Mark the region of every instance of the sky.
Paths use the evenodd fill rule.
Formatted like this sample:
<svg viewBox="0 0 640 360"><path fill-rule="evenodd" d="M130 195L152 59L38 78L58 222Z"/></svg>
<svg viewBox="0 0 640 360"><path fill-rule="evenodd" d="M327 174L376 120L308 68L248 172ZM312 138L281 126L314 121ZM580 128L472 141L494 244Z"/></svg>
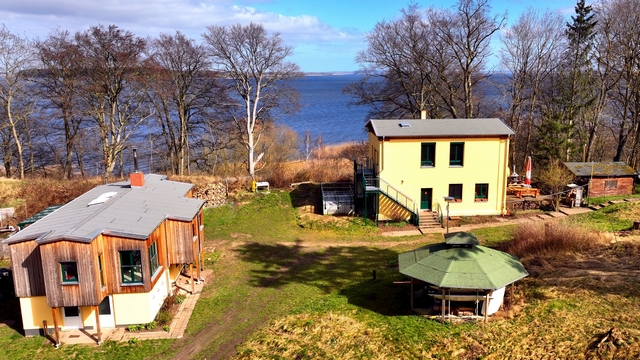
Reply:
<svg viewBox="0 0 640 360"><path fill-rule="evenodd" d="M73 32L87 30L90 26L114 24L139 36L156 36L160 33L172 34L178 30L199 42L208 25L223 25L261 23L269 33L278 32L286 44L293 47L295 53L288 59L299 65L303 72L346 72L359 70L355 59L358 52L366 49L365 35L372 30L377 22L396 19L403 8L407 8L410 1L382 0L0 0L0 20L11 32L34 39L44 39L52 30L59 28ZM527 7L533 7L542 11L547 10L558 11L568 19L573 14L576 0L489 0L493 14L508 13L508 24L514 22ZM456 0L413 0L421 7L452 8ZM498 44L497 37L491 44Z"/></svg>

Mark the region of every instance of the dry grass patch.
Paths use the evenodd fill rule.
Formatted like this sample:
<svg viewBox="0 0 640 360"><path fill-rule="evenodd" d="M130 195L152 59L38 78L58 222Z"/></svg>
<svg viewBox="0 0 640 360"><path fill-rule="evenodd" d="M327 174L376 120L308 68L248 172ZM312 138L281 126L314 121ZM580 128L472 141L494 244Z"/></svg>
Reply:
<svg viewBox="0 0 640 360"><path fill-rule="evenodd" d="M513 240L500 245L500 250L517 256L525 261L531 258L543 258L555 256L560 256L570 253L579 253L593 249L605 243L604 237L598 233L578 226L561 223L554 223L548 222L543 224L533 223L521 224L515 231Z"/></svg>
<svg viewBox="0 0 640 360"><path fill-rule="evenodd" d="M311 358L324 359L355 359L359 358L374 359L388 359L393 357L389 347L385 346L385 342L379 328L372 328L366 324L344 315L329 313L327 314L309 314L291 315L277 320L240 348L236 359L261 359L272 358L295 359Z"/></svg>

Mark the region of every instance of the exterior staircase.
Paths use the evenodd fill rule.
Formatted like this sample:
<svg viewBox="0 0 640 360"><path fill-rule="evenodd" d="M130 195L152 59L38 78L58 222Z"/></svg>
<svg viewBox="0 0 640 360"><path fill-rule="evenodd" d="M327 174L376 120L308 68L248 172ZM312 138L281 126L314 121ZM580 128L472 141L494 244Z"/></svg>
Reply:
<svg viewBox="0 0 640 360"><path fill-rule="evenodd" d="M419 228L421 232L423 232L430 229L441 228L440 220L437 213L432 211L426 210L421 210L419 216Z"/></svg>

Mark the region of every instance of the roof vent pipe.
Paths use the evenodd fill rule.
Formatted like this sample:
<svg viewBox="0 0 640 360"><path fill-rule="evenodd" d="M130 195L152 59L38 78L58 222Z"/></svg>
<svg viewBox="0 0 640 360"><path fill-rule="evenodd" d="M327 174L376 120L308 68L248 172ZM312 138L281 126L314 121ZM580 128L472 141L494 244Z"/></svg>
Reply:
<svg viewBox="0 0 640 360"><path fill-rule="evenodd" d="M421 119L426 119L427 113L427 111L425 110L421 110Z"/></svg>
<svg viewBox="0 0 640 360"><path fill-rule="evenodd" d="M138 168L137 151L136 147L135 149L134 147L132 151L133 152L134 170L134 172L138 172L139 171Z"/></svg>

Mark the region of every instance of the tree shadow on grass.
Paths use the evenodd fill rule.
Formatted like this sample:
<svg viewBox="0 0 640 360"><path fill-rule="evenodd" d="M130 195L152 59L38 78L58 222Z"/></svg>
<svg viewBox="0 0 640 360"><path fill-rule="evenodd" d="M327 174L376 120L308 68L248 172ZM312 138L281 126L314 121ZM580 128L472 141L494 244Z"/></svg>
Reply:
<svg viewBox="0 0 640 360"><path fill-rule="evenodd" d="M329 247L319 250L305 248L300 240L293 245L248 243L236 249L243 261L260 265L259 269L251 271L251 282L254 287L282 287L292 283L297 283L315 286L326 294L337 292L347 297L349 303L386 315L404 315L409 313L409 287L394 284L392 283L402 278L397 269L397 253L391 250L359 246L353 247ZM376 281L373 278L374 269L376 273Z"/></svg>

